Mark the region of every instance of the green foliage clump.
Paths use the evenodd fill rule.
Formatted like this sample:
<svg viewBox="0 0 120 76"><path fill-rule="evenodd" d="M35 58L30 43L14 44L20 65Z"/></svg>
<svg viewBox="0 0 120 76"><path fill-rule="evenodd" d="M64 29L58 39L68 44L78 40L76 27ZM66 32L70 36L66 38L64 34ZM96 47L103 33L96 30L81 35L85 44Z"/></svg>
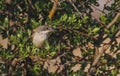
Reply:
<svg viewBox="0 0 120 76"><path fill-rule="evenodd" d="M120 1L116 0L109 5L106 4L110 2L105 2L103 9L100 9L98 6L102 7L99 1L95 0L86 1L82 0L46 0L1 0L0 3L0 76L2 75L15 76L59 76L57 75L64 76L62 75L69 76L76 76L80 75L85 76L91 75L94 76L102 76L100 75L109 76L107 75L114 76L119 75L120 60L120 52L119 54L120 48L120 32L120 10L119 12ZM47 25L53 27L56 31L50 34L50 35L49 39L45 42L45 46L44 47L39 49L34 46L33 46L31 37L35 28L42 25ZM52 18L48 18L52 10L54 12ZM95 13L95 10L99 11L99 15L93 14L91 13Z"/></svg>

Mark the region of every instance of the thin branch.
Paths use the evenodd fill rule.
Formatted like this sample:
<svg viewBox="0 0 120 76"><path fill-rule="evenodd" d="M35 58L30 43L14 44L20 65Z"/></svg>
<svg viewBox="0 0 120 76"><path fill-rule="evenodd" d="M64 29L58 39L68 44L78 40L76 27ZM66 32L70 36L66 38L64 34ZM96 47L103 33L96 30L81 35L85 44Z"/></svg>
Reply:
<svg viewBox="0 0 120 76"><path fill-rule="evenodd" d="M107 50L110 46L111 45L107 45L102 47L104 48L101 50L100 51L100 52L95 58L92 64L92 66L95 66L98 62L100 58L103 54L105 50ZM98 51L98 50L97 49L97 51Z"/></svg>
<svg viewBox="0 0 120 76"><path fill-rule="evenodd" d="M109 28L117 21L120 16L120 12L118 13L117 14L114 18L107 26L107 28Z"/></svg>
<svg viewBox="0 0 120 76"><path fill-rule="evenodd" d="M105 45L101 51L100 49L100 52L95 58L89 71L91 72L89 73L95 72L96 68L95 66L96 66L99 60L103 54L110 46L111 45Z"/></svg>
<svg viewBox="0 0 120 76"><path fill-rule="evenodd" d="M91 4L90 6L99 11L103 13L104 13L104 11L96 7L95 5Z"/></svg>
<svg viewBox="0 0 120 76"><path fill-rule="evenodd" d="M88 30L82 27L80 28L86 32L90 32Z"/></svg>
<svg viewBox="0 0 120 76"><path fill-rule="evenodd" d="M18 3L17 5L16 5L18 9L22 12L23 10Z"/></svg>
<svg viewBox="0 0 120 76"><path fill-rule="evenodd" d="M99 55L99 51L98 47L95 46L95 56L93 57L97 57ZM95 65L93 64L92 64L93 66Z"/></svg>
<svg viewBox="0 0 120 76"><path fill-rule="evenodd" d="M102 22L98 19L96 19L94 15L90 15L100 24L101 24L102 27L106 27L106 24Z"/></svg>
<svg viewBox="0 0 120 76"><path fill-rule="evenodd" d="M92 36L89 34L84 33L71 28L63 26L61 26L57 28L60 29L66 30L72 33L73 32L78 34L84 36L95 39L96 41L97 38L93 36Z"/></svg>
<svg viewBox="0 0 120 76"><path fill-rule="evenodd" d="M0 14L7 15L11 15L9 16L13 15L8 11L6 11L0 10Z"/></svg>
<svg viewBox="0 0 120 76"><path fill-rule="evenodd" d="M102 45L104 46L98 47L99 51L99 55L97 52L98 55L95 54L95 58L90 69L90 73L94 72L96 69L96 67L95 67L97 64L99 60L103 54L111 45L114 41L115 40L109 40L111 41L107 42L109 44L107 44ZM102 43L105 41L104 39ZM107 39L106 36L105 39ZM96 51L98 51L97 49ZM101 49L100 50L100 48L101 48Z"/></svg>
<svg viewBox="0 0 120 76"><path fill-rule="evenodd" d="M77 12L81 17L82 19L82 13L80 13L78 9L75 5L72 0L69 0L70 3Z"/></svg>
<svg viewBox="0 0 120 76"><path fill-rule="evenodd" d="M34 5L33 5L31 0L28 0L28 2L32 8L34 11L35 9Z"/></svg>

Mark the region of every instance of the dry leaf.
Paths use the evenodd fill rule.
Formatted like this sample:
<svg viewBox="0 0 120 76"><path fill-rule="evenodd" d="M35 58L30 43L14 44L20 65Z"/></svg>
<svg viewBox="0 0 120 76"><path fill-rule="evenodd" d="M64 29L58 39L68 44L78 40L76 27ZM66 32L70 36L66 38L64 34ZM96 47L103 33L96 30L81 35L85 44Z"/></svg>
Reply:
<svg viewBox="0 0 120 76"><path fill-rule="evenodd" d="M0 46L1 44L3 48L7 49L8 47L9 39L7 38L3 39L1 34L0 37Z"/></svg>
<svg viewBox="0 0 120 76"><path fill-rule="evenodd" d="M17 62L20 61L16 58L14 58L11 63L12 66L16 66Z"/></svg>
<svg viewBox="0 0 120 76"><path fill-rule="evenodd" d="M117 39L116 37L116 40L119 45L120 41L120 31L118 31L116 35Z"/></svg>
<svg viewBox="0 0 120 76"><path fill-rule="evenodd" d="M48 72L51 73L55 73L57 71L58 67L59 66L54 65L50 65L48 69Z"/></svg>
<svg viewBox="0 0 120 76"><path fill-rule="evenodd" d="M10 20L9 25L10 23L10 27L11 27L17 23L13 20Z"/></svg>
<svg viewBox="0 0 120 76"><path fill-rule="evenodd" d="M15 45L11 45L11 50L14 50L15 49Z"/></svg>
<svg viewBox="0 0 120 76"><path fill-rule="evenodd" d="M98 21L100 16L100 15L104 8L105 3L107 7L108 6L111 6L114 2L114 0L109 0L109 2L106 1L108 0L97 0L97 1L99 4L99 6L96 6L92 4L91 6L92 10L93 10L91 14L93 18L97 19ZM105 12L106 14L110 12L106 10Z"/></svg>
<svg viewBox="0 0 120 76"><path fill-rule="evenodd" d="M11 5L13 1L11 0L5 0L5 3Z"/></svg>
<svg viewBox="0 0 120 76"><path fill-rule="evenodd" d="M82 53L79 47L75 48L73 51L73 55L78 57L82 58Z"/></svg>
<svg viewBox="0 0 120 76"><path fill-rule="evenodd" d="M89 48L94 49L94 45L90 42L89 41L88 46Z"/></svg>
<svg viewBox="0 0 120 76"><path fill-rule="evenodd" d="M43 68L43 69L47 69L49 73L57 73L55 72L59 73L63 70L64 66L62 65L61 64L60 58L58 56L58 58L50 60L48 60L44 63Z"/></svg>
<svg viewBox="0 0 120 76"><path fill-rule="evenodd" d="M2 63L2 64L6 62L4 61L3 58L0 57L0 63Z"/></svg>
<svg viewBox="0 0 120 76"><path fill-rule="evenodd" d="M90 67L90 64L87 64L84 70L84 72L88 72Z"/></svg>
<svg viewBox="0 0 120 76"><path fill-rule="evenodd" d="M106 42L106 44L110 42L112 40L110 38L106 38L103 42L105 44Z"/></svg>
<svg viewBox="0 0 120 76"><path fill-rule="evenodd" d="M78 72L76 71L80 70L81 66L81 64L76 64L76 65L71 68L71 70L74 72Z"/></svg>
<svg viewBox="0 0 120 76"><path fill-rule="evenodd" d="M2 35L0 35L0 44L2 41Z"/></svg>
<svg viewBox="0 0 120 76"><path fill-rule="evenodd" d="M117 43L120 44L120 37L118 38L116 38Z"/></svg>

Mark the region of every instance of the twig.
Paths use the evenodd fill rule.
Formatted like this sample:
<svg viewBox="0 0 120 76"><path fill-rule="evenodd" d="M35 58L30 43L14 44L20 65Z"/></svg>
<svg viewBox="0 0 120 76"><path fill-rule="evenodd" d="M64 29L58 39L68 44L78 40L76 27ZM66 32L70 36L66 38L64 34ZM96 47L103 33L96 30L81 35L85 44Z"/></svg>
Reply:
<svg viewBox="0 0 120 76"><path fill-rule="evenodd" d="M72 1L73 0L69 0L70 3L74 8L81 17L82 19L82 12L81 14L75 5Z"/></svg>
<svg viewBox="0 0 120 76"><path fill-rule="evenodd" d="M106 45L106 47L105 45L101 51L100 49L100 53L97 55L96 55L95 59L92 64L92 66L95 66L98 62L98 61L106 49L107 50L110 46L111 45ZM98 50L97 49L97 51L98 51Z"/></svg>
<svg viewBox="0 0 120 76"><path fill-rule="evenodd" d="M100 49L100 52L95 58L89 71L90 71L90 73L94 72L96 69L96 67L95 67L97 64L100 58L103 54L105 51L106 50L110 47L110 45L106 45L106 47L105 45L101 51ZM96 51L97 51L97 50L96 49Z"/></svg>
<svg viewBox="0 0 120 76"><path fill-rule="evenodd" d="M107 28L110 28L117 20L120 16L120 12L118 13L117 14L114 18L107 26Z"/></svg>
<svg viewBox="0 0 120 76"><path fill-rule="evenodd" d="M10 15L11 16L13 14L8 11L6 11L0 10L0 14L6 15Z"/></svg>
<svg viewBox="0 0 120 76"><path fill-rule="evenodd" d="M28 2L32 8L32 9L36 10L35 9L34 5L33 5L31 0L28 0Z"/></svg>
<svg viewBox="0 0 120 76"><path fill-rule="evenodd" d="M98 19L96 19L94 15L90 15L100 24L101 24L102 27L106 27L106 24L102 22Z"/></svg>
<svg viewBox="0 0 120 76"><path fill-rule="evenodd" d="M80 28L86 32L90 32L88 30L82 27Z"/></svg>
<svg viewBox="0 0 120 76"><path fill-rule="evenodd" d="M104 11L96 7L95 5L91 4L90 6L99 11L104 13Z"/></svg>
<svg viewBox="0 0 120 76"><path fill-rule="evenodd" d="M58 4L58 0L53 0L53 4L54 3L51 10L50 11L48 16L51 21L52 19L52 18L54 15L57 9Z"/></svg>
<svg viewBox="0 0 120 76"><path fill-rule="evenodd" d="M98 47L95 46L95 56L93 57L97 57L99 55L99 51ZM94 64L91 65L94 66Z"/></svg>
<svg viewBox="0 0 120 76"><path fill-rule="evenodd" d="M115 40L109 40L111 41L107 42L109 44L104 44L103 46L99 47L97 47L99 50L95 50L100 52L95 54L95 58L90 69L90 73L94 72L96 69L96 67L95 67L97 64L100 58L103 54L111 45L114 41ZM109 39L106 37L105 35L105 39ZM102 43L105 41L104 39ZM100 49L100 48L101 48L102 49ZM97 54L99 55L96 55Z"/></svg>
<svg viewBox="0 0 120 76"><path fill-rule="evenodd" d="M18 3L17 5L16 5L18 9L22 12L23 10Z"/></svg>
<svg viewBox="0 0 120 76"><path fill-rule="evenodd" d="M84 33L71 28L63 26L59 27L59 29L61 29L66 30L71 32L78 33L80 35L82 35L87 37L92 38L96 40L97 38L93 36L92 36L89 34Z"/></svg>

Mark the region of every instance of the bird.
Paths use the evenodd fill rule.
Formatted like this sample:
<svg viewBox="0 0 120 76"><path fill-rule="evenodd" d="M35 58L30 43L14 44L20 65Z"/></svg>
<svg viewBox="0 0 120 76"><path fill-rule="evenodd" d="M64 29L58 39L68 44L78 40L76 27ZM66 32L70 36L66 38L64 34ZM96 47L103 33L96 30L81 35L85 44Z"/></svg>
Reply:
<svg viewBox="0 0 120 76"><path fill-rule="evenodd" d="M56 31L51 27L46 25L42 25L40 26L39 26L35 29L32 31L34 32L32 36L33 40L32 39L33 45L37 48L42 48L46 40L48 39L51 32Z"/></svg>

